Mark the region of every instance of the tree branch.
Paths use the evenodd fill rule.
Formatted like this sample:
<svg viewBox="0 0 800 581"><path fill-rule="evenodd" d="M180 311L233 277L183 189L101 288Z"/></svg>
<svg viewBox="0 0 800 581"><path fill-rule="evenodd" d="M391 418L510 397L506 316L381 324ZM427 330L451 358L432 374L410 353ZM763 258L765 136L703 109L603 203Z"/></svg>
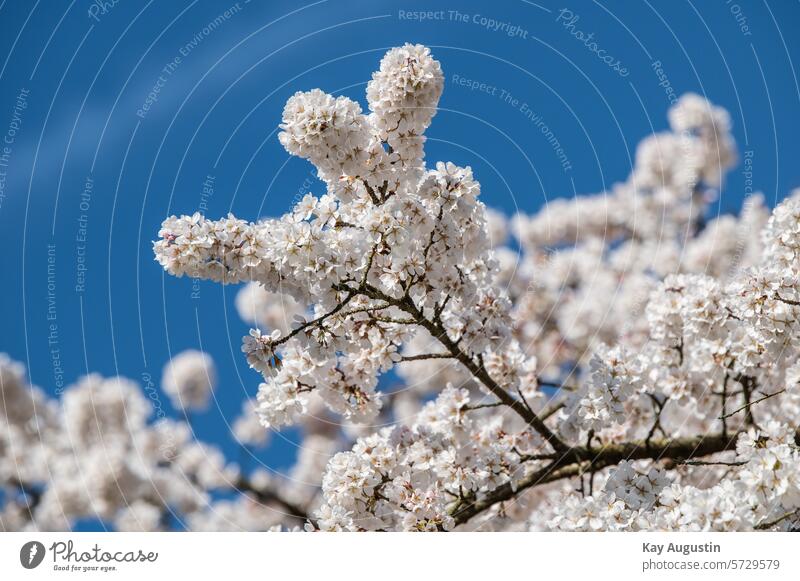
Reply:
<svg viewBox="0 0 800 581"><path fill-rule="evenodd" d="M650 442L638 441L620 444L610 444L598 449L582 447L571 448L567 454L562 455L543 468L530 474L514 483L506 483L481 497L458 503L450 508L450 513L455 519L457 525L466 523L472 518L500 502L511 500L524 490L531 487L578 475L589 469L597 471L625 460L654 459L677 459L681 460L705 456L735 448L737 434L728 439L719 435L702 436L687 438L658 440Z"/></svg>
<svg viewBox="0 0 800 581"><path fill-rule="evenodd" d="M450 353L440 354L432 353L430 354L423 354L407 356L403 356L400 361L402 362L411 361L425 360L432 359L452 359L453 357Z"/></svg>
<svg viewBox="0 0 800 581"><path fill-rule="evenodd" d="M316 522L311 518L306 509L284 498L278 491L270 489L263 489L254 487L251 482L244 477L240 477L235 484L235 488L241 492L252 495L255 499L264 504L272 504L280 506L286 512L288 516L304 521L309 521L316 529Z"/></svg>
<svg viewBox="0 0 800 581"><path fill-rule="evenodd" d="M719 420L720 419L724 420L736 414L741 411L749 409L749 407L783 393L787 390L782 389L781 390L767 395L757 400L751 401L731 412L727 414L720 416Z"/></svg>
<svg viewBox="0 0 800 581"><path fill-rule="evenodd" d="M288 340L309 328L321 325L321 323L340 312L355 296L355 293L349 292L345 299L330 311L310 321L305 322L285 335L275 340L272 345L275 347L287 342ZM353 314L357 312L364 312L364 309L358 309L348 314Z"/></svg>
<svg viewBox="0 0 800 581"><path fill-rule="evenodd" d="M463 365L490 391L507 406L512 409L545 438L556 451L562 454L569 450L569 446L562 442L536 414L522 402L516 399L493 379L483 365L478 364L451 339L444 328L430 320L424 315L408 296L399 299L386 295L377 289L369 285L365 285L360 290L370 298L383 300L403 310L413 318L416 324L422 326L447 349L449 353Z"/></svg>
<svg viewBox="0 0 800 581"><path fill-rule="evenodd" d="M754 527L757 530L766 530L771 528L779 524L785 520L794 516L800 515L800 509L796 509L786 513L775 519L770 521L760 523Z"/></svg>
<svg viewBox="0 0 800 581"><path fill-rule="evenodd" d="M743 396L745 404L741 409L745 409L745 424L748 426L758 427L755 421L751 408L752 403L751 398L755 380L755 378L741 374L736 377L736 381L742 386Z"/></svg>

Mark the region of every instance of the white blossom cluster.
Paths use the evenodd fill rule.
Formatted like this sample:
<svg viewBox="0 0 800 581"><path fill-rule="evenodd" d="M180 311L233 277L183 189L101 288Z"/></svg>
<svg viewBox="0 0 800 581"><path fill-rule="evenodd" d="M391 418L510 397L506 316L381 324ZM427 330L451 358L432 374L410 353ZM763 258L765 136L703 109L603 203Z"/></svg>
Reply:
<svg viewBox="0 0 800 581"><path fill-rule="evenodd" d="M47 398L38 388L27 385L23 368L2 355L0 359L0 382L5 408L0 416L0 482L6 501L0 508L0 530L67 530L78 519L99 519L120 530L160 530L168 527L171 518L180 518L207 510L211 503L210 491L233 488L239 477L239 468L227 462L219 450L194 440L187 424L164 418L153 421L153 405L137 383L121 378L107 379L95 374L87 376L66 389L60 401Z"/></svg>
<svg viewBox="0 0 800 581"><path fill-rule="evenodd" d="M788 530L800 521L800 450L794 441L795 435L782 424L771 422L762 430L751 429L740 435L736 444L736 461L722 466L727 469L725 479L712 478L703 486L670 482L662 470L651 466L647 472L637 471L632 462L624 462L611 472L602 491L596 494L583 496L569 492L549 506L553 516L545 525L548 529L570 531L630 530L635 531L657 530L666 531L736 531L762 529Z"/></svg>
<svg viewBox="0 0 800 581"><path fill-rule="evenodd" d="M215 447L193 440L188 423L152 418L152 405L133 381L88 376L56 400L27 385L22 367L0 355L0 452L3 529L64 528L76 519L93 514L121 529L163 530L179 519L184 528L203 530L447 531L454 530L791 530L800 527L800 190L769 210L760 195L749 196L740 214L712 217L710 210L737 158L728 114L697 95L684 95L668 112L669 130L643 139L628 179L599 194L551 201L536 215L507 218L484 207L472 169L442 162L425 166L425 132L433 120L444 85L441 67L426 47L408 45L388 51L367 87L367 106L317 90L293 94L283 112L279 141L289 153L311 162L323 184L324 194L307 194L284 216L249 222L230 216L215 221L199 214L167 217L154 244L155 258L169 274L243 284L235 308L252 329L242 340L243 357L262 378L230 427L246 458L269 442L271 432L291 425L299 436L297 460L285 475L230 464ZM212 394L217 375L209 356L187 351L166 365L162 388L180 410L202 409ZM241 494L213 501L212 491L237 489Z"/></svg>
<svg viewBox="0 0 800 581"><path fill-rule="evenodd" d="M304 314L306 309L289 295L282 293L269 293L257 283L251 282L245 284L236 295L235 305L240 318L250 324L268 330L277 330L284 332L289 331L296 317Z"/></svg>
<svg viewBox="0 0 800 581"><path fill-rule="evenodd" d="M443 162L425 171L423 143L442 90L442 70L425 47L408 45L388 52L367 88L368 115L353 101L316 91L295 94L285 106L280 141L288 151L313 163L327 190L320 198L309 194L282 218L250 224L231 218L214 223L199 216L167 219L155 247L158 261L175 275L192 273L226 282L249 281L274 302L285 295L310 310L293 309L294 324L281 326L263 317L242 345L250 365L264 376L255 407L263 425L276 429L311 416L309 401L321 402L359 439L351 450L336 455L325 471L318 526L326 530L449 529L461 525L459 513L486 499L508 495L523 504L546 506L547 489L507 493L537 471L563 468L556 459L572 456L583 474L582 458L626 445L647 447L714 434L712 454L729 450L740 435L771 420L796 428L797 339L798 201L792 196L770 216L760 196L751 196L740 216L705 217L737 156L728 113L695 94L684 95L668 113L670 130L647 137L639 146L629 179L598 195L551 202L534 217L518 215L509 222L478 202L479 186L469 169ZM666 488L665 466L636 467L620 458L596 470L609 483L601 493L582 495L622 523L629 513L652 513L674 486L707 494L693 474L714 472L713 466L691 468L684 479L670 467L671 488ZM381 389L380 376L395 367L406 388L388 393ZM521 245L522 253L503 247L509 223ZM484 523L502 507L508 519L508 503L493 504L473 522ZM397 427L374 430L384 419L398 422ZM440 393L434 403L420 404L426 393ZM200 234L186 233L186 224L196 224ZM483 441L495 429L495 441Z"/></svg>
<svg viewBox="0 0 800 581"><path fill-rule="evenodd" d="M242 342L249 364L265 376L257 397L257 411L265 427L276 428L295 423L306 412L308 395L316 391L331 410L346 420L362 422L376 418L383 404L377 378L400 361L400 349L415 331L399 304L403 302L445 327L448 340L459 343L469 356L479 356L509 336L509 300L491 281L497 266L492 256L486 216L471 169L439 162L434 170L424 171L422 136L435 112L443 83L442 71L426 47L408 45L388 52L367 90L371 113L364 116L358 104L345 97L335 98L318 90L296 93L285 106L280 141L289 152L314 163L328 190L321 198L308 194L284 217L250 224L232 217L214 222L199 215L169 218L163 224L155 250L158 261L172 274L197 276L225 282L252 281L273 297L289 295L295 303L314 305L308 319L297 312L290 330L272 323L272 330L256 328ZM240 302L243 310L251 291ZM264 316L250 317L261 324Z"/></svg>
<svg viewBox="0 0 800 581"><path fill-rule="evenodd" d="M207 407L216 382L216 371L213 361L209 355L195 350L187 350L173 357L165 367L162 380L162 387L171 399L174 407L186 410L201 410Z"/></svg>
<svg viewBox="0 0 800 581"><path fill-rule="evenodd" d="M618 347L612 350L602 346L595 354L590 363L591 379L578 391L570 395L569 400L566 405L566 417L560 427L565 436L574 438L583 431L599 431L611 424L623 424L626 418L625 402L633 395L640 381L639 373L632 362L628 361L624 350Z"/></svg>
<svg viewBox="0 0 800 581"><path fill-rule="evenodd" d="M418 531L452 530L455 520L448 512L449 503L460 497L490 491L509 480L520 468L521 451L528 443L523 434L513 435L505 431L502 417L487 418L467 412L470 399L467 391L449 386L420 412L416 424L410 427L400 426L385 428L373 435L358 440L352 450L338 454L331 459L322 482L324 501L319 510L319 527L324 530L395 530Z"/></svg>

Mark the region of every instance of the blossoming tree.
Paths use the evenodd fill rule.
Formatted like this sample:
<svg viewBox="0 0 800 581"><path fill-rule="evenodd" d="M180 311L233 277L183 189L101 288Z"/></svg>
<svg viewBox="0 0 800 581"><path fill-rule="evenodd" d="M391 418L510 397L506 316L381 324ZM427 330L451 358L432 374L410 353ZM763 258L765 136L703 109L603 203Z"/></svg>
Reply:
<svg viewBox="0 0 800 581"><path fill-rule="evenodd" d="M68 391L60 405L26 386L19 365L0 359L2 387L0 448L7 499L0 520L5 528L62 527L90 511L126 528L153 530L168 527L174 514L197 529L420 530L787 530L800 525L800 364L796 361L800 344L800 193L791 195L770 214L759 195L747 200L741 214L707 220L707 204L736 158L728 115L699 96L686 94L669 112L670 130L642 141L629 180L602 194L552 202L536 215L507 219L483 206L472 170L444 162L425 168L424 137L443 89L443 72L426 47L408 45L388 51L367 88L368 114L355 102L317 90L296 93L285 106L280 140L288 152L312 162L327 190L320 198L309 194L282 218L248 222L232 216L214 221L198 214L165 219L154 247L157 261L170 273L244 285L236 300L240 315L255 326L241 346L250 366L264 375L254 403L246 402L233 434L246 445L263 445L270 431L297 424L304 435L297 463L287 479L243 473L212 447L192 440L184 423L166 419L150 423L147 401L130 381L90 376ZM214 383L213 361L191 351L173 360L165 371L163 388L182 409L204 406ZM242 493L233 500L211 501L208 492L231 487ZM391 387L380 377L391 370L403 385ZM508 230L514 233L519 249L505 247ZM62 477L92 471L89 480Z"/></svg>

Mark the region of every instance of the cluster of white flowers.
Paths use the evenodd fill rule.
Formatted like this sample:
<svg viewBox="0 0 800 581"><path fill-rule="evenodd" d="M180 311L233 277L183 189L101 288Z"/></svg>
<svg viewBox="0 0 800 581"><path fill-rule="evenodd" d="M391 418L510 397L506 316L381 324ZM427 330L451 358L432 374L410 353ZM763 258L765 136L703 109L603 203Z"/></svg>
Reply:
<svg viewBox="0 0 800 581"><path fill-rule="evenodd" d="M435 114L443 88L443 75L439 62L433 59L428 48L420 45L406 45L388 52L381 61L379 71L375 72L367 88L367 98L371 112L370 123L379 139L390 148L391 155L397 156L401 167L398 183L415 181L422 173L423 148L425 139L423 134Z"/></svg>
<svg viewBox="0 0 800 581"><path fill-rule="evenodd" d="M98 518L120 530L159 530L168 526L171 516L180 517L207 510L211 502L210 491L234 488L239 480L239 469L226 461L221 452L213 447L193 440L187 424L164 418L151 421L154 406L139 385L123 378L108 379L95 374L84 377L66 389L60 401L47 398L38 388L27 385L22 367L1 355L0 360L0 385L5 407L0 418L0 488L4 489L6 501L0 510L0 530L65 530L77 519Z"/></svg>
<svg viewBox="0 0 800 581"><path fill-rule="evenodd" d="M425 47L408 45L388 52L367 88L369 116L353 101L315 91L293 95L284 111L281 142L289 152L313 162L328 191L319 198L309 194L286 216L249 225L230 218L214 223L198 217L168 218L155 248L158 260L173 274L197 273L224 282L253 281L260 295L282 303L283 326L272 317L249 315L258 325L242 346L252 367L264 375L255 410L264 426L278 428L314 415L309 402L321 402L359 438L352 450L335 456L325 474L319 526L333 529L448 528L459 525L459 511L502 486L518 486L514 479L544 469L550 453L563 457L636 441L642 444L710 434L731 439L764 421L795 422L799 403L789 371L798 346L799 196L792 196L770 217L759 196L751 197L741 215L706 220L705 211L737 158L728 114L697 95L686 95L668 112L670 130L644 139L628 180L599 195L552 202L534 217L516 216L510 223L523 252L502 247L508 222L478 202L479 186L469 169L443 162L425 171L423 143L442 91L442 70ZM604 509L622 525L622 512L651 513L665 485L661 468L642 473L623 463L587 511ZM387 395L379 387L381 374L395 367L409 389ZM493 447L469 452L454 434L468 433L471 447L492 429L498 430ZM368 425L385 419L407 425L373 433ZM489 402L474 409L451 403L455 397ZM420 407L419 397L440 391L437 401ZM204 234L185 229L196 222ZM507 425L509 413L521 424Z"/></svg>
<svg viewBox="0 0 800 581"><path fill-rule="evenodd" d="M611 424L620 424L624 422L627 414L624 405L638 387L640 380L639 373L622 348L618 347L613 349L602 346L595 354L590 363L591 379L578 391L570 395L569 400L566 405L565 418L560 427L563 434L572 439L576 439L584 432L599 432Z"/></svg>
<svg viewBox="0 0 800 581"><path fill-rule="evenodd" d="M170 397L174 407L184 410L201 410L206 408L216 383L216 371L213 361L209 355L195 350L187 350L173 357L165 367L162 380L162 387L165 392Z"/></svg>
<svg viewBox="0 0 800 581"><path fill-rule="evenodd" d="M240 416L236 418L232 427L234 436L242 445L247 446L261 447L265 445L269 438L270 432L264 428L260 422L256 412L256 404L250 400L245 400L242 407L242 411Z"/></svg>
<svg viewBox="0 0 800 581"><path fill-rule="evenodd" d="M720 462L720 467L725 469L725 478L721 480L715 476L699 486L677 482L670 483L663 471L653 466L645 473L637 471L632 462L624 462L611 472L601 493L585 496L571 492L556 498L545 511L553 515L544 527L555 530L624 530L731 531L761 529L787 530L800 523L800 449L794 439L796 434L777 422L771 422L762 430L751 429L741 434L737 440L735 462Z"/></svg>
<svg viewBox="0 0 800 581"><path fill-rule="evenodd" d="M412 531L451 530L456 522L447 509L454 501L490 491L507 482L521 470L521 460L531 441L526 429L515 432L501 416L491 417L470 412L468 391L450 386L444 389L437 399L424 407L414 425L385 428L373 435L358 440L352 450L340 453L332 458L322 481L324 500L318 511L320 528L324 530L403 530Z"/></svg>
<svg viewBox="0 0 800 581"><path fill-rule="evenodd" d="M375 418L383 406L377 378L401 360L400 350L417 324L407 324L409 309L416 319L432 318L446 330L446 338L469 356L479 356L501 346L510 333L509 300L491 281L497 265L492 256L485 209L478 199L480 189L470 169L439 162L435 170L423 171L423 133L434 115L443 84L442 72L427 48L409 45L388 52L367 90L372 114L364 116L358 104L344 97L335 98L318 90L293 95L285 107L280 141L289 152L312 161L328 188L321 198L308 194L283 218L248 224L232 217L215 222L198 215L167 218L155 246L157 260L172 274L208 278L224 282L252 281L238 308L270 331L255 328L242 344L250 365L265 376L258 394L257 412L266 428L294 424L305 411L309 392L318 392L329 408L347 421L364 422ZM263 315L264 308L251 308L254 298L263 304L265 297L289 297L294 322L288 326ZM295 306L299 304L314 305L307 321Z"/></svg>
<svg viewBox="0 0 800 581"><path fill-rule="evenodd" d="M251 282L244 285L236 296L235 305L240 318L250 324L268 330L278 330L283 333L289 331L295 319L305 313L305 308L289 295L282 293L270 293L257 283Z"/></svg>
<svg viewBox="0 0 800 581"><path fill-rule="evenodd" d="M472 169L448 163L424 164L424 134L433 119L443 87L443 70L426 47L408 45L388 51L367 87L368 113L356 101L315 90L292 95L283 112L280 141L288 152L312 162L325 186L324 195L307 194L284 216L249 222L231 216L215 221L199 214L165 219L154 247L156 258L169 274L245 284L235 300L238 313L253 328L241 344L248 363L264 379L232 425L244 454L266 444L270 431L293 425L300 438L296 464L282 477L259 469L246 474L214 448L193 440L187 423L164 419L151 422L151 405L132 381L88 376L56 401L26 384L23 368L0 355L0 487L2 528L64 528L74 519L93 514L123 529L151 530L168 527L173 517L198 530L294 530L300 525L316 530L788 530L800 526L800 190L769 211L760 195L750 196L739 216L707 216L737 157L728 114L697 95L685 95L668 112L670 130L644 139L628 179L596 195L553 201L534 216L518 215L509 220L484 208ZM213 362L198 352L178 356L165 367L163 389L180 409L204 407L215 382ZM211 491L241 489L238 497L212 500ZM508 228L515 234L519 248L506 247Z"/></svg>
<svg viewBox="0 0 800 581"><path fill-rule="evenodd" d="M623 461L618 466L609 476L605 486L605 490L624 502L626 506L634 510L648 509L654 505L659 494L669 483L663 471L652 466L647 473L641 473L636 470L632 461Z"/></svg>

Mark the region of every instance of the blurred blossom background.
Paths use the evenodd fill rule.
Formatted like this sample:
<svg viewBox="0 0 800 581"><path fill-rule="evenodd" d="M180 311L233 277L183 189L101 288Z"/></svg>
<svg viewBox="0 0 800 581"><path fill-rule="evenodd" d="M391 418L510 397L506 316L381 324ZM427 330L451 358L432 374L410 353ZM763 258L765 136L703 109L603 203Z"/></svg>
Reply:
<svg viewBox="0 0 800 581"><path fill-rule="evenodd" d="M166 215L200 212L214 219L230 213L249 220L282 214L307 193L325 193L309 162L288 156L276 137L284 103L295 91L316 88L364 102L365 85L387 49L408 42L428 45L447 76L439 111L427 133L427 163L444 160L472 167L486 204L506 214L536 211L550 200L605 191L629 175L638 141L667 127L667 109L677 96L692 91L729 110L740 158L710 209L714 215L738 211L749 194L762 191L770 207L800 184L799 90L794 63L800 61L800 5L796 2L540 2L288 1L8 1L0 2L0 230L2 277L0 351L26 364L30 382L55 395L87 372L126 376L140 383L166 416L184 417L161 384L162 370L172 356L189 349L208 353L216 365L217 387L204 411L191 413L196 438L219 445L229 459L281 473L296 457L299 438L291 429L272 435L267 447L243 455L232 426L246 399L255 397L260 375L248 367L239 345L250 326L239 317L235 303L238 287L168 277L153 259L152 244Z"/></svg>

